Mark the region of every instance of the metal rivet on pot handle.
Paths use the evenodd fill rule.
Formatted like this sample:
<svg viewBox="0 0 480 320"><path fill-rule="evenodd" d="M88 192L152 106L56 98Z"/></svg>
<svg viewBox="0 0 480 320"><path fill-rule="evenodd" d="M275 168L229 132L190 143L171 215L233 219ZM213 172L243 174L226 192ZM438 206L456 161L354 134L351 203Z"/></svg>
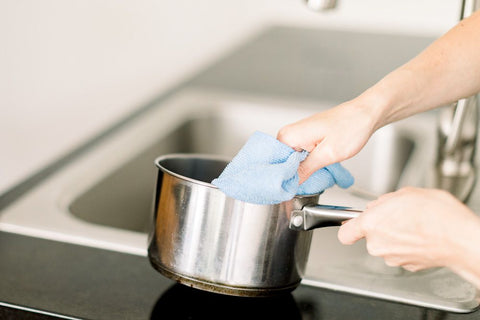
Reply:
<svg viewBox="0 0 480 320"><path fill-rule="evenodd" d="M299 231L302 230L311 230L317 228L332 226L340 226L342 222L357 217L363 211L348 207L324 205L317 205L315 206L306 206L301 210L293 210L290 219L290 229Z"/></svg>

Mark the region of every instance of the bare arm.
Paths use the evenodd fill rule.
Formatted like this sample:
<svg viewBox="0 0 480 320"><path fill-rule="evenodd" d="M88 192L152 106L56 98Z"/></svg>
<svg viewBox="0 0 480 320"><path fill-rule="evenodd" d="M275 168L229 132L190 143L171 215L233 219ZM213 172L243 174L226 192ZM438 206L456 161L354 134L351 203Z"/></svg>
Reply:
<svg viewBox="0 0 480 320"><path fill-rule="evenodd" d="M277 139L293 147L307 150L311 153L299 168L301 182L319 168L351 157L360 151L374 131L387 124L414 114L447 104L480 91L480 11L463 21L409 62L395 70L355 99L282 128ZM451 195L441 190L408 188L383 196L368 205L366 212L342 225L338 235L343 244L351 244L362 238L367 239L367 248L372 255L382 256L388 265L401 266L412 271L431 267L446 266L480 287L480 218Z"/></svg>
<svg viewBox="0 0 480 320"><path fill-rule="evenodd" d="M318 113L312 116L281 128L278 135L278 139L294 148L307 150L311 153L299 168L300 182L304 181L315 171L330 164L350 158L360 151L374 131L387 124L414 114L447 104L480 91L480 11L461 22L446 34L437 40L415 58L387 75L383 79L356 98L324 112Z"/></svg>
<svg viewBox="0 0 480 320"><path fill-rule="evenodd" d="M461 22L447 33L436 41L416 57L391 73L374 86L365 92L366 95L379 95L383 100L380 107L378 120L376 128L419 112L425 111L472 95L480 91L480 11Z"/></svg>

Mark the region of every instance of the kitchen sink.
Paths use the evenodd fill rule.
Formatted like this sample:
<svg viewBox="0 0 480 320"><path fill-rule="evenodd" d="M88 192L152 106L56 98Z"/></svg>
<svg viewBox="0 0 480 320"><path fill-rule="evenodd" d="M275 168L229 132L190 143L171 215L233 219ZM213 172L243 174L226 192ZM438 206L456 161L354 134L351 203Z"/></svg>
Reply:
<svg viewBox="0 0 480 320"><path fill-rule="evenodd" d="M255 130L259 130L274 135L281 126L332 106L329 102L279 99L194 87L183 90L153 106L71 162L5 209L0 217L0 230L146 256L147 234L151 224L151 204L156 175L154 159L160 155L172 153L200 153L233 156ZM476 292L472 286L446 269L437 269L414 273L386 266L381 259L369 257L362 241L352 246L342 246L336 239L336 228L314 230L313 239L304 284L322 287L423 306L458 312L470 311L477 306L475 299ZM380 129L357 156L343 163L356 179L354 186L347 190L334 187L326 191L320 199L321 203L362 208L379 195L407 185L422 186L435 152L435 114L425 113Z"/></svg>
<svg viewBox="0 0 480 320"><path fill-rule="evenodd" d="M273 108L260 105L232 104L227 102L213 103L210 107L202 108L202 103L194 107L199 109L180 121L172 130L157 137L156 141L142 150L131 159L76 197L68 207L69 212L78 218L91 223L139 232L146 232L150 226L152 187L157 172L153 165L153 160L160 155L172 153L197 153L225 155L233 157L253 132L259 130L275 135L277 130L283 125L315 111L315 109L295 108ZM375 136L358 156L344 163L356 178L356 183L351 192L369 198L394 190L398 187L403 171L414 148L414 142L408 137L403 135L393 127L388 127ZM128 148L124 151L128 154Z"/></svg>

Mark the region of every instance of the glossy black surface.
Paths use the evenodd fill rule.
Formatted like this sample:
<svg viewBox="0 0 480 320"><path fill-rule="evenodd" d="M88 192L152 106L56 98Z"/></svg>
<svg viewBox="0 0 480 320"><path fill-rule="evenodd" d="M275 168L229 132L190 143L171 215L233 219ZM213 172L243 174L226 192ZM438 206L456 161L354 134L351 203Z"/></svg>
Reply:
<svg viewBox="0 0 480 320"><path fill-rule="evenodd" d="M150 266L147 258L129 255L108 251L0 232L0 301L82 319L257 319L270 319L268 315L278 315L277 319L320 319L324 320L341 319L453 319L463 320L480 318L480 312L465 315L445 313L427 309L303 286L299 287L290 295L273 298L241 298L226 296L200 291L176 284L160 275ZM0 307L0 315L26 314L22 312ZM40 315L32 314L33 319L42 319ZM282 318L283 314L289 318Z"/></svg>
<svg viewBox="0 0 480 320"><path fill-rule="evenodd" d="M151 320L164 319L177 319L181 320L194 319L199 319L222 320L227 318L232 320L251 319L249 320L282 319L301 320L302 316L301 312L297 305L295 300L291 294L281 295L276 297L264 298L255 298L237 297L217 294L198 290L179 284L175 284L160 296L152 311L151 316Z"/></svg>

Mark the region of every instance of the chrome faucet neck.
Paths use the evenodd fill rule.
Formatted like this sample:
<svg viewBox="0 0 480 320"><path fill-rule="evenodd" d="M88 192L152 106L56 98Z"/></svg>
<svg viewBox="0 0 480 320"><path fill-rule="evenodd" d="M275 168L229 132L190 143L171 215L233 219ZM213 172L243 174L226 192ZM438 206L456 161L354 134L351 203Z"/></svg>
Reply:
<svg viewBox="0 0 480 320"><path fill-rule="evenodd" d="M462 0L462 4L461 8L460 19L461 20L468 17L469 16L474 12L480 9L480 1L476 0Z"/></svg>
<svg viewBox="0 0 480 320"><path fill-rule="evenodd" d="M462 99L450 106L443 109L440 113L438 129L438 144L437 155L433 174L428 184L431 187L447 190L454 195L461 201L467 201L474 186L476 178L476 171L474 159L476 149L478 126L478 100L476 95L465 99Z"/></svg>
<svg viewBox="0 0 480 320"><path fill-rule="evenodd" d="M478 126L478 97L475 95L470 97L460 100L450 106L444 108L440 113L438 129L438 143L437 156L433 174L428 182L429 186L446 190L453 194L461 201L467 201L470 194L474 186L476 178L476 170L474 160L477 140ZM480 1L476 0L463 0L461 9L460 20L466 18L480 8Z"/></svg>
<svg viewBox="0 0 480 320"><path fill-rule="evenodd" d="M314 11L323 11L336 8L337 2L337 0L305 0L305 2L308 8Z"/></svg>

